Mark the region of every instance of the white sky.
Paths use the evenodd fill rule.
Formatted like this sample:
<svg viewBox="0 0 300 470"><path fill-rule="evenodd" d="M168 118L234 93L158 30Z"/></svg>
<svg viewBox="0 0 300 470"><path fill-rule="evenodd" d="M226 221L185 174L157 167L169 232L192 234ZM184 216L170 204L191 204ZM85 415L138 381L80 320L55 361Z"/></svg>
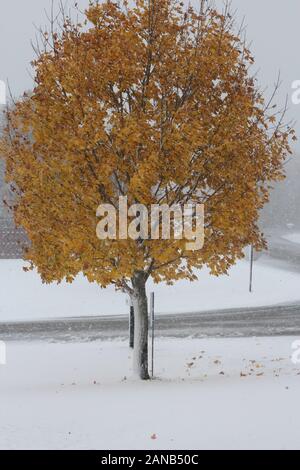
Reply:
<svg viewBox="0 0 300 470"><path fill-rule="evenodd" d="M279 103L283 103L286 95L292 93L291 85L294 80L300 80L300 63L298 50L300 42L299 26L300 14L300 0L232 0L232 9L238 9L239 19L245 16L248 40L252 40L252 49L256 58L256 63L259 70L259 80L263 86L268 85L271 89L280 69L283 82L278 99ZM15 97L33 85L29 74L30 62L34 56L30 42L35 36L36 31L34 24L43 26L46 22L45 9L50 10L51 0L0 0L0 80L9 80L12 91ZM294 105L289 99L289 117L298 120L297 129L300 136L300 105ZM78 4L83 7L88 5L88 0L78 0ZM216 0L219 5L223 0ZM195 5L197 0L192 0ZM53 0L56 4L59 0ZM69 0L69 4L74 3Z"/></svg>

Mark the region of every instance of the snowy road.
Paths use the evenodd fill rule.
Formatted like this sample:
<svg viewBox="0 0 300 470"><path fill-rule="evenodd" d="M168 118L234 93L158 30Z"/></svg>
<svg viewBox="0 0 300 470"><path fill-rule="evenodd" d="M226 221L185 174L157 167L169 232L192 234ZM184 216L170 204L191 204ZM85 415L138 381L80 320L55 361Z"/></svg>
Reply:
<svg viewBox="0 0 300 470"><path fill-rule="evenodd" d="M268 251L264 253L273 261L277 260L281 262L280 266L289 270L289 271L300 272L300 243L290 240L299 240L299 233L289 233L283 234L283 232L278 230L279 231L274 231L267 234L268 246Z"/></svg>
<svg viewBox="0 0 300 470"><path fill-rule="evenodd" d="M300 304L281 306L248 308L179 314L158 315L156 321L156 328L157 336L166 337L240 337L259 336L300 335ZM6 341L37 341L60 342L89 342L101 339L126 338L128 334L128 320L126 316L109 316L103 317L72 318L47 320L30 322L6 323L0 323L0 339Z"/></svg>

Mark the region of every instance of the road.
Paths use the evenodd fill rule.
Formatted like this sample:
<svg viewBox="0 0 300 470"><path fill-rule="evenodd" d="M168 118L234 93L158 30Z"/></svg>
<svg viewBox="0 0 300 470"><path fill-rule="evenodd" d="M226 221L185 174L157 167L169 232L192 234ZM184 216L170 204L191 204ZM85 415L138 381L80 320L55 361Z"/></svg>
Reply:
<svg viewBox="0 0 300 470"><path fill-rule="evenodd" d="M156 335L166 337L236 337L289 335L300 336L300 305L291 305L256 308L247 308L194 313L159 315L156 319ZM0 339L4 341L36 341L59 342L87 342L106 339L128 338L128 320L126 316L108 316L106 317L97 317L75 318L47 320L30 322L6 323L0 324Z"/></svg>
<svg viewBox="0 0 300 470"><path fill-rule="evenodd" d="M292 271L299 273L300 271L300 244L292 242L285 239L282 235L284 234L279 229L273 230L265 235L268 241L268 250L264 252L264 256L268 257L273 265L277 263L279 267ZM300 226L297 230L298 234L300 231ZM286 234L290 232L284 232Z"/></svg>

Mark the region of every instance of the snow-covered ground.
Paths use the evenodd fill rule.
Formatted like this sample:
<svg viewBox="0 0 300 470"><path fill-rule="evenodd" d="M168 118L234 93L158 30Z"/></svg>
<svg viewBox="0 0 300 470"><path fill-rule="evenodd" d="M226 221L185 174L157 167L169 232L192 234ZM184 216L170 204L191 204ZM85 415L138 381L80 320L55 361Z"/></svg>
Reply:
<svg viewBox="0 0 300 470"><path fill-rule="evenodd" d="M297 233L292 233L284 235L282 238L284 238L286 240L291 241L289 242L300 244L300 233L295 232Z"/></svg>
<svg viewBox="0 0 300 470"><path fill-rule="evenodd" d="M156 294L156 309L158 313L169 313L186 312L243 307L263 306L300 300L300 274L294 273L281 269L261 258L254 266L254 291L251 295L248 291L249 277L249 263L243 260L231 269L229 276L214 277L209 275L208 270L200 271L198 282L179 281L173 286L167 286L162 284L153 286L149 281L148 290L154 290ZM125 295L121 293L116 293L113 288L101 289L95 284L90 284L82 277L78 277L72 285L64 283L57 285L43 285L38 275L34 272L25 273L22 269L24 262L17 260L0 260L0 321L29 320L33 319L98 315L109 315L124 314L128 312Z"/></svg>
<svg viewBox="0 0 300 470"><path fill-rule="evenodd" d="M0 366L0 449L7 449L240 449L300 449L300 410L299 403L300 381L300 364L294 365L291 360L293 337L277 337L273 338L221 339L167 339L156 341L156 380L146 383L138 382L131 378L131 355L125 342L116 341L73 344L9 343L7 347L7 366Z"/></svg>

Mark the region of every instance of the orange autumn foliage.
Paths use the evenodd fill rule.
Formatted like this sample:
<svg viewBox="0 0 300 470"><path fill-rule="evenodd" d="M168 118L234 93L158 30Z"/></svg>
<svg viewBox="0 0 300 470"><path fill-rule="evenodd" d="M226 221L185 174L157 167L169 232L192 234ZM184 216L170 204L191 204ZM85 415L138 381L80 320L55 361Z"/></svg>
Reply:
<svg viewBox="0 0 300 470"><path fill-rule="evenodd" d="M35 60L35 88L30 95L24 96L8 114L8 125L1 143L1 151L6 161L7 181L14 183L15 197L13 210L16 222L24 227L32 244L25 255L46 282L66 280L72 281L79 272L104 287L111 284L126 290L135 272L143 271L157 282L164 280L170 283L181 278L195 279L194 269L207 265L215 276L223 273L242 256L242 249L251 243L258 249L265 245L257 224L260 210L268 199L270 182L283 178L282 163L290 151L289 142L294 130L283 126L270 106L266 106L248 67L254 62L250 52L236 33L229 12L221 14L202 1L200 13L175 0L136 0L133 7L108 1L101 4L92 3L85 13L85 21L81 24L73 23L69 17L64 19L63 30L43 35L45 47ZM119 195L127 195L129 203L166 204L191 202L205 204L205 242L202 251L185 251L185 240L99 240L96 235L96 209L100 203L111 203L117 206Z"/></svg>

